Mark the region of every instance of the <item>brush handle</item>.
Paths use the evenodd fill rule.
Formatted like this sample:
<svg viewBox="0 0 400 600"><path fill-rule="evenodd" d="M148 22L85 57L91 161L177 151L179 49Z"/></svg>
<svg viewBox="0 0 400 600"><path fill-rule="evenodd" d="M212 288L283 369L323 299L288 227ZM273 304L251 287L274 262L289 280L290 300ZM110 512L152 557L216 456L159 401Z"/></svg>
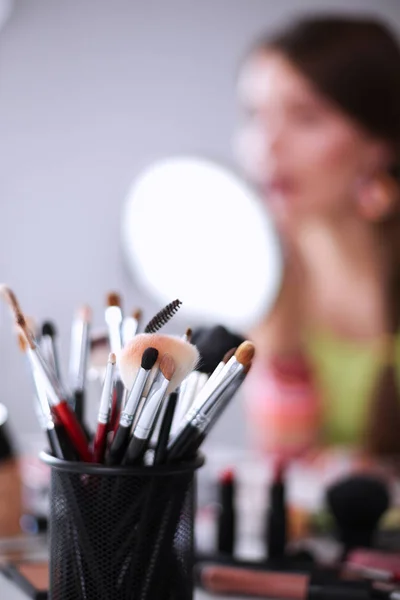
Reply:
<svg viewBox="0 0 400 600"><path fill-rule="evenodd" d="M201 433L198 428L191 423L187 423L184 429L180 433L178 437L176 438L168 449L168 461L175 461L181 459L186 456L189 450L191 451L196 442L200 437Z"/></svg>
<svg viewBox="0 0 400 600"><path fill-rule="evenodd" d="M85 401L84 396L84 392L81 390L75 390L74 395L74 411L79 421L82 423L84 418L84 405Z"/></svg>
<svg viewBox="0 0 400 600"><path fill-rule="evenodd" d="M127 451L125 455L124 464L127 465L134 465L140 463L143 456L146 450L147 446L147 439L143 438L138 438L133 435L128 447Z"/></svg>
<svg viewBox="0 0 400 600"><path fill-rule="evenodd" d="M49 424L51 425L46 428L46 433L49 443L52 454L57 458L64 459L64 454L56 431L54 425Z"/></svg>
<svg viewBox="0 0 400 600"><path fill-rule="evenodd" d="M178 396L178 392L172 392L169 396L159 434L154 457L154 465L164 464L167 459L167 448L172 424L177 404Z"/></svg>
<svg viewBox="0 0 400 600"><path fill-rule="evenodd" d="M117 379L113 390L111 411L110 420L110 430L115 431L118 426L120 416L122 400L123 395L124 391L124 386L121 380Z"/></svg>
<svg viewBox="0 0 400 600"><path fill-rule="evenodd" d="M107 465L112 466L118 465L122 463L125 453L129 445L130 437L131 427L126 427L120 424L114 435L107 458L106 463Z"/></svg>
<svg viewBox="0 0 400 600"><path fill-rule="evenodd" d="M103 423L99 422L96 431L94 439L93 448L93 462L103 464L107 445L108 423Z"/></svg>
<svg viewBox="0 0 400 600"><path fill-rule="evenodd" d="M63 460L74 461L78 460L78 456L74 449L70 439L64 427L61 423L55 421L54 426L55 434L57 437L60 446L61 448L62 456Z"/></svg>
<svg viewBox="0 0 400 600"><path fill-rule="evenodd" d="M69 439L75 451L77 452L79 459L85 462L92 462L92 455L89 449L85 434L75 414L65 400L64 400L55 405L51 406L54 413L67 432Z"/></svg>

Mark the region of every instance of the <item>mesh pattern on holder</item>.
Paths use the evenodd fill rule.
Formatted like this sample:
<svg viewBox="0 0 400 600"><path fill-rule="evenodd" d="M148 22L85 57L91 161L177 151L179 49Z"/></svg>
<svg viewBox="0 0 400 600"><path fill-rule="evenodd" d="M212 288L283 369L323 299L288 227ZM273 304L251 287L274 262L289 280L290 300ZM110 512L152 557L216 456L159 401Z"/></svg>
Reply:
<svg viewBox="0 0 400 600"><path fill-rule="evenodd" d="M184 468L150 467L127 469L112 468L61 461L42 453L42 459L51 466L50 522L50 599L56 600L193 600L193 586L194 477L195 469L202 465L201 459Z"/></svg>

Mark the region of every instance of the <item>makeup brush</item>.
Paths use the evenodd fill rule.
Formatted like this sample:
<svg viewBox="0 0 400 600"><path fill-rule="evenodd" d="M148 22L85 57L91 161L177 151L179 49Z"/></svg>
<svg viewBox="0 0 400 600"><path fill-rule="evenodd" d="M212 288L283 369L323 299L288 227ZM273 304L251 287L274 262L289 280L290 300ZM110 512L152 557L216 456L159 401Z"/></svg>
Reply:
<svg viewBox="0 0 400 600"><path fill-rule="evenodd" d="M115 353L110 353L106 368L105 376L102 391L97 421L97 427L94 439L93 448L93 460L97 463L102 463L104 459L107 442L107 438L108 430L114 379L114 369L116 361Z"/></svg>
<svg viewBox="0 0 400 600"><path fill-rule="evenodd" d="M155 333L165 325L175 314L183 303L177 299L168 304L155 315L149 322L144 329L144 333Z"/></svg>
<svg viewBox="0 0 400 600"><path fill-rule="evenodd" d="M151 435L151 431L156 419L162 403L165 397L172 378L175 372L175 363L173 357L165 353L160 361L159 372L150 389L149 393L139 417L134 427L132 438L129 444L125 457L125 464L137 464L142 458L146 450L147 445Z"/></svg>
<svg viewBox="0 0 400 600"><path fill-rule="evenodd" d="M233 348L225 354L222 361L217 366L208 378L205 373L200 374L207 378L204 380L204 385L200 385L196 386L195 395L193 399L192 397L188 403L185 391L185 383L189 378L185 379L181 387L183 390L182 395L180 390L178 404L178 406L174 420L173 427L173 433L174 435L182 420L189 410L196 396L202 391L203 398L209 389L209 391L213 389L212 385L222 370L235 353L237 348ZM201 384L201 379L199 383Z"/></svg>
<svg viewBox="0 0 400 600"><path fill-rule="evenodd" d="M46 392L39 376L35 369L30 356L30 350L26 339L23 333L18 329L17 335L19 348L26 356L31 372L35 390L35 412L41 428L46 433L50 448L54 456L58 458L65 458L56 432L53 418L51 412L50 406L48 402Z"/></svg>
<svg viewBox="0 0 400 600"><path fill-rule="evenodd" d="M175 391L168 395L167 403L161 424L155 451L153 463L155 465L165 464L167 460L167 450L169 438L171 432L171 428L178 400L178 393Z"/></svg>
<svg viewBox="0 0 400 600"><path fill-rule="evenodd" d="M189 411L196 396L204 386L208 380L208 376L204 373L200 373L199 371L192 371L183 381L179 389L177 410L176 411L174 421L173 432L176 430L184 416Z"/></svg>
<svg viewBox="0 0 400 600"><path fill-rule="evenodd" d="M142 312L139 308L133 312L131 316L125 317L122 322L122 343L124 347L128 342L132 340L136 334L138 330L140 321L142 316Z"/></svg>
<svg viewBox="0 0 400 600"><path fill-rule="evenodd" d="M121 351L122 345L121 329L123 318L121 306L121 298L119 294L112 292L107 295L107 307L105 310L105 320L107 325L111 352L117 355Z"/></svg>
<svg viewBox="0 0 400 600"><path fill-rule="evenodd" d="M41 428L45 433L47 437L51 451L55 457L67 460L76 460L76 455L66 433L63 427L52 414L44 383L40 373L35 367L35 363L32 357L32 353L25 336L19 327L17 327L18 346L25 355L30 368L35 391L35 403L34 401L35 412Z"/></svg>
<svg viewBox="0 0 400 600"><path fill-rule="evenodd" d="M230 382L235 374L245 371L246 369L250 367L255 351L254 343L246 340L237 349L232 357L227 362L216 376L213 377L211 383L207 382L207 383L197 396L192 408L195 411L201 407L204 407L206 402L211 403L210 397L218 389L221 384L229 385Z"/></svg>
<svg viewBox="0 0 400 600"><path fill-rule="evenodd" d="M67 432L72 445L81 460L91 463L92 457L88 447L85 435L79 422L75 414L72 410L63 396L60 386L55 374L44 359L30 330L29 329L22 313L17 314L17 323L25 337L29 345L31 359L35 370L39 373L45 387L48 398L50 402L52 411L64 427Z"/></svg>
<svg viewBox="0 0 400 600"><path fill-rule="evenodd" d="M334 518L340 541L344 543L344 554L355 547L370 547L380 519L389 507L390 503L390 498L386 482L370 475L355 474L330 486L326 493L326 501Z"/></svg>
<svg viewBox="0 0 400 600"><path fill-rule="evenodd" d="M225 366L235 354L237 347L233 347L227 352L226 353L223 358L218 364L207 380L207 385L211 386L220 374Z"/></svg>
<svg viewBox="0 0 400 600"><path fill-rule="evenodd" d="M74 396L74 409L78 419L82 423L84 419L84 408L85 400L84 396L85 390L90 344L89 338L90 334L90 327L92 316L92 312L89 306L84 305L77 311L72 324L71 337L69 371L70 387Z"/></svg>
<svg viewBox="0 0 400 600"><path fill-rule="evenodd" d="M52 321L45 321L42 325L42 329L40 342L40 346L44 357L49 365L54 371L58 379L61 380L60 366L56 344L56 340L57 334L55 326Z"/></svg>
<svg viewBox="0 0 400 600"><path fill-rule="evenodd" d="M126 405L121 413L118 428L117 428L112 441L107 459L107 464L111 466L121 463L129 444L132 424L140 402L148 377L158 358L158 349L151 347L147 347L144 351L142 356L141 365L127 399Z"/></svg>
<svg viewBox="0 0 400 600"><path fill-rule="evenodd" d="M6 284L0 284L0 294L6 302L10 309L13 316L16 317L20 314L22 314L22 310L14 292Z"/></svg>
<svg viewBox="0 0 400 600"><path fill-rule="evenodd" d="M237 391L243 382L246 375L246 370L242 373L236 374L231 382L222 392L213 393L213 404L203 412L199 411L191 421L192 430L191 434L177 442L171 454L168 451L168 462L180 459L191 459L196 455L197 451L228 405L234 397ZM170 445L176 437L175 430L170 439Z"/></svg>
<svg viewBox="0 0 400 600"><path fill-rule="evenodd" d="M224 367L212 386L204 393L204 388L199 394L190 410L184 418L178 429L169 443L168 448L168 460L175 460L184 456L195 440L204 435L219 414L231 397L224 394L231 384L233 384L238 387L242 382L242 377L250 366L254 355L254 345L247 341L240 345L235 354ZM222 408L220 403L223 398Z"/></svg>
<svg viewBox="0 0 400 600"><path fill-rule="evenodd" d="M143 353L147 347L157 348L159 355L157 361L152 369L142 395L146 396L152 384L161 359L164 354L169 354L173 359L176 366L174 374L167 389L167 394L176 389L187 375L195 368L198 360L198 352L195 346L185 341L179 336L156 334L137 334L133 340L122 350L117 360L122 381L127 389L131 389L139 370Z"/></svg>
<svg viewBox="0 0 400 600"><path fill-rule="evenodd" d="M122 326L123 318L121 298L119 294L112 292L107 295L107 307L105 310L105 320L107 325L110 349L117 357L121 351L122 347ZM116 372L115 385L112 402L110 421L110 429L114 431L118 424L124 393L124 389L120 380L119 369L117 368Z"/></svg>

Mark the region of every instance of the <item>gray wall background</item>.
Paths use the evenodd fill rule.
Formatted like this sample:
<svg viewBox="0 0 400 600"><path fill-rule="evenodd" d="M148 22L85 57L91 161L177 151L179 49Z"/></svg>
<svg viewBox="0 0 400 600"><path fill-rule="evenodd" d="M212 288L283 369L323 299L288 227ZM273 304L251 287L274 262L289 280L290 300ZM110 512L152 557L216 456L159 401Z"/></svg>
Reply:
<svg viewBox="0 0 400 600"><path fill-rule="evenodd" d="M400 30L400 0L307 0L16 0L11 17L0 34L0 278L14 287L26 312L40 319L50 317L58 322L63 360L67 360L71 317L76 306L85 301L93 306L96 324L100 326L106 291L116 289L123 294L127 307L144 305L148 317L157 306L137 290L125 267L120 245L120 214L129 185L144 167L159 158L180 153L197 153L231 162L231 138L235 122L235 71L241 54L255 35L309 10L361 11L379 15ZM39 432L32 406L29 376L11 333L8 313L0 308L0 400L9 408L12 426L22 447L29 433ZM212 438L232 446L244 441L241 402L232 407ZM180 329L185 314L174 322Z"/></svg>

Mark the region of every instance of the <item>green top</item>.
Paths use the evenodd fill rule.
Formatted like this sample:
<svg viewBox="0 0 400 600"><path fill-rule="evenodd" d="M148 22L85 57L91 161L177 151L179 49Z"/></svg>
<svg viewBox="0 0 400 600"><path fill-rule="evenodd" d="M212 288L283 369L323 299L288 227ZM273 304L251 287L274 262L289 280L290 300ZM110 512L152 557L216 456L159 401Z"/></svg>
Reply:
<svg viewBox="0 0 400 600"><path fill-rule="evenodd" d="M324 441L331 444L355 445L360 441L372 395L382 367L382 358L376 344L345 340L325 332L311 335L308 344L311 359L315 367L318 382L322 391L324 427ZM400 382L400 336L396 344L396 361Z"/></svg>

